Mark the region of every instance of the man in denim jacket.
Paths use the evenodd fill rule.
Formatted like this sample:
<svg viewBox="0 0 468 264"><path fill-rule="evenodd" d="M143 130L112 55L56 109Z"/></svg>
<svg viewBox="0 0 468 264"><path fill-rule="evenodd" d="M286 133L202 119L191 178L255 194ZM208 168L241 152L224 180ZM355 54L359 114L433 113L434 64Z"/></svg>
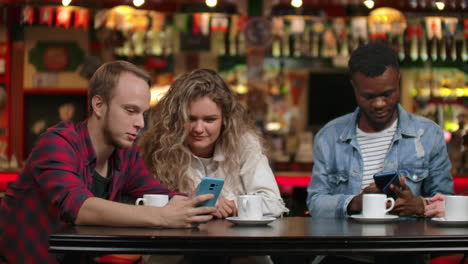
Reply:
<svg viewBox="0 0 468 264"><path fill-rule="evenodd" d="M348 65L358 108L354 112L338 118L330 122L318 132L315 139L313 176L308 188L307 204L312 216L329 217L345 217L362 212L362 193L382 193L372 181L372 173L383 171L398 171L400 177L401 189L392 186L397 196L395 206L391 213L403 216L424 215L425 197L430 197L438 193L453 194L453 180L450 174L451 163L449 161L442 131L439 126L430 120L407 112L399 105L400 91L400 75L397 56L391 48L381 43L372 43L361 47L352 54ZM379 156L367 158L368 152L362 150L367 140L377 138L376 146L385 151Z"/></svg>

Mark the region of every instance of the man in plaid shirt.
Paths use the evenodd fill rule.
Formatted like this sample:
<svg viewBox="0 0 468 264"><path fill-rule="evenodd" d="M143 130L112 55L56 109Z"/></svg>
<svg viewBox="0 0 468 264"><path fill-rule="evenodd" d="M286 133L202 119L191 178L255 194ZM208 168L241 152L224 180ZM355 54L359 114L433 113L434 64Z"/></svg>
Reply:
<svg viewBox="0 0 468 264"><path fill-rule="evenodd" d="M63 122L47 130L37 142L18 178L9 187L1 203L0 212L0 262L17 263L57 263L65 260L48 252L48 235L67 225L136 226L189 227L211 219L214 207L195 207L198 203L214 198L211 194L190 198L177 195L158 183L145 168L137 147L133 144L139 132L144 126L144 114L149 108L151 79L149 75L132 64L124 61L116 61L105 64L99 68L90 80L89 100L90 114L88 119L77 125L70 122ZM147 193L175 195L165 207L137 206L116 202L124 195L139 197Z"/></svg>

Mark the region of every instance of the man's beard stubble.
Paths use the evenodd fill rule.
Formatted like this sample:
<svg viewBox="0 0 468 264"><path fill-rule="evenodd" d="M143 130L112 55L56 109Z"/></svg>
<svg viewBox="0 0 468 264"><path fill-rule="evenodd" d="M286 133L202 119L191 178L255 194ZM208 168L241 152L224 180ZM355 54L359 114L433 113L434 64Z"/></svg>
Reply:
<svg viewBox="0 0 468 264"><path fill-rule="evenodd" d="M110 121L108 113L107 112L104 118L104 123L103 132L105 143L114 147L115 148L120 149L124 149L129 147L127 146L126 146L115 140L111 132L110 127Z"/></svg>

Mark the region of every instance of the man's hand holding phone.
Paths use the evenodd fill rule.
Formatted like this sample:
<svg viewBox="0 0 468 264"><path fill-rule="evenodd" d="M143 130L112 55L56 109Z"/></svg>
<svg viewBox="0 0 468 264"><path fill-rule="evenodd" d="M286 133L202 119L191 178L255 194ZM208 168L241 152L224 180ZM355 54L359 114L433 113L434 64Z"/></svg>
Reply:
<svg viewBox="0 0 468 264"><path fill-rule="evenodd" d="M421 197L418 197L413 194L410 188L406 185L404 176L401 176L399 183L401 187L400 188L393 184L390 185L390 189L396 194L397 198L395 201L395 205L393 209L390 213L395 214L401 216L422 215L425 213L424 208L425 208L424 201Z"/></svg>
<svg viewBox="0 0 468 264"><path fill-rule="evenodd" d="M200 196L192 197L187 197L176 195L169 201L167 205L158 209L162 210L162 213L160 214L162 226L166 227L183 228L191 228L196 226L200 223L206 222L212 219L213 216L211 214L215 212L216 208L214 207L195 207L201 203L210 200L214 198L213 194L205 194Z"/></svg>
<svg viewBox="0 0 468 264"><path fill-rule="evenodd" d="M399 175L397 171L390 171L388 172L383 172L377 173L373 175L374 181L376 185L381 191L382 192L395 199L396 201L397 197L395 193L390 187L392 185L396 186L398 189L400 186L400 182Z"/></svg>

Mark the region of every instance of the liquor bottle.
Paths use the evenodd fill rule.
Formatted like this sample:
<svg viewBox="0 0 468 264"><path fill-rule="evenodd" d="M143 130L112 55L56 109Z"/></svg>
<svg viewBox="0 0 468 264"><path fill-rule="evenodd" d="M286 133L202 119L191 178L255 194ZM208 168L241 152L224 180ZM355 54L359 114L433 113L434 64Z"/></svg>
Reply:
<svg viewBox="0 0 468 264"><path fill-rule="evenodd" d="M410 56L412 60L412 61L416 61L418 58L418 38L415 36L414 35L411 39L410 46Z"/></svg>
<svg viewBox="0 0 468 264"><path fill-rule="evenodd" d="M423 32L422 37L420 52L420 57L423 62L426 62L428 59L429 58L428 53L428 49L427 45L428 41L425 34Z"/></svg>
<svg viewBox="0 0 468 264"><path fill-rule="evenodd" d="M172 27L167 27L165 31L166 33L164 34L166 34L164 46L164 54L167 56L173 54L173 49L174 49L173 45L174 41L174 33Z"/></svg>
<svg viewBox="0 0 468 264"><path fill-rule="evenodd" d="M226 45L224 42L224 33L220 31L216 31L211 33L211 37L212 51L219 56L223 56L226 55Z"/></svg>
<svg viewBox="0 0 468 264"><path fill-rule="evenodd" d="M447 53L446 49L447 47L446 43L446 39L444 36L441 41L440 52L440 58L443 62L444 61L447 59Z"/></svg>
<svg viewBox="0 0 468 264"><path fill-rule="evenodd" d="M275 57L280 57L281 55L281 40L277 37L276 36L273 38L272 45L272 56Z"/></svg>
<svg viewBox="0 0 468 264"><path fill-rule="evenodd" d="M342 40L342 41L340 49L340 56L347 57L349 56L348 38L348 37L349 36L344 36Z"/></svg>
<svg viewBox="0 0 468 264"><path fill-rule="evenodd" d="M234 56L237 55L236 35L234 34L229 34L229 54L230 56Z"/></svg>
<svg viewBox="0 0 468 264"><path fill-rule="evenodd" d="M452 37L451 45L450 56L452 61L456 61L457 59L457 41L455 37Z"/></svg>
<svg viewBox="0 0 468 264"><path fill-rule="evenodd" d="M404 36L403 34L399 34L401 35L397 36L398 50L398 54L400 61L403 61L405 59L405 55L404 40Z"/></svg>
<svg viewBox="0 0 468 264"><path fill-rule="evenodd" d="M309 48L311 43L310 32L310 27L305 26L304 33L301 47L301 51L304 56L310 56L310 50Z"/></svg>
<svg viewBox="0 0 468 264"><path fill-rule="evenodd" d="M320 55L321 58L326 58L330 57L328 50L328 45L326 41L325 40L325 35L327 34L326 31L325 32L322 36L321 42Z"/></svg>
<svg viewBox="0 0 468 264"><path fill-rule="evenodd" d="M152 55L157 56L161 56L162 54L162 42L161 37L159 32L157 32L156 34L155 32L154 38L152 42Z"/></svg>
<svg viewBox="0 0 468 264"><path fill-rule="evenodd" d="M215 41L218 42L218 55L222 56L226 55L226 49L225 36L223 32L219 31L217 32L216 33L217 37L216 37Z"/></svg>
<svg viewBox="0 0 468 264"><path fill-rule="evenodd" d="M239 35L238 33L238 41L237 48L238 48L237 52L238 56L242 56L245 55L246 48L245 39L245 35L242 31Z"/></svg>
<svg viewBox="0 0 468 264"><path fill-rule="evenodd" d="M431 60L433 61L437 61L438 57L437 44L437 39L435 36L431 41L431 51L430 56L431 54Z"/></svg>
<svg viewBox="0 0 468 264"><path fill-rule="evenodd" d="M468 42L466 38L463 38L463 40L461 52L461 57L463 62L464 62L468 61Z"/></svg>
<svg viewBox="0 0 468 264"><path fill-rule="evenodd" d="M319 38L318 34L314 34L312 38L312 43L311 48L312 52L312 57L318 57L319 55L319 49L320 51L319 42Z"/></svg>
<svg viewBox="0 0 468 264"><path fill-rule="evenodd" d="M293 56L296 57L300 57L301 55L301 36L298 34L294 34L293 37Z"/></svg>
<svg viewBox="0 0 468 264"><path fill-rule="evenodd" d="M288 31L289 30L285 30L284 35L283 33L282 44L282 53L283 57L289 57L290 55L290 35Z"/></svg>

